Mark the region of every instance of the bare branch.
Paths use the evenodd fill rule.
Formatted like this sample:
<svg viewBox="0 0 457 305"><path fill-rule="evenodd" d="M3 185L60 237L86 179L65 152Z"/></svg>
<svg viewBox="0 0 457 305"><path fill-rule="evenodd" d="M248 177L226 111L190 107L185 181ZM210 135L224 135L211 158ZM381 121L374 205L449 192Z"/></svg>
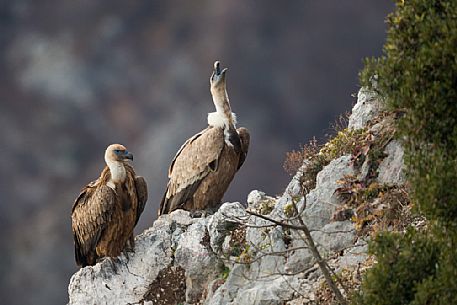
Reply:
<svg viewBox="0 0 457 305"><path fill-rule="evenodd" d="M260 218L271 222L282 227L297 230L303 230L304 226L300 226L288 224L281 221L276 220L271 218L264 215L258 214L258 213L247 210L245 211L249 214Z"/></svg>
<svg viewBox="0 0 457 305"><path fill-rule="evenodd" d="M251 281L271 281L271 277L276 276L294 276L299 274L303 274L304 277L308 276L311 273L317 270L320 267L312 265L314 266L312 266L308 267L295 272L289 273L281 272L277 272L271 273L267 275L259 276L255 278L249 277L246 274L234 273L235 275Z"/></svg>
<svg viewBox="0 0 457 305"><path fill-rule="evenodd" d="M339 304L344 305L348 304L346 299L344 298L332 277L332 273L344 290L347 291L342 282L328 265L326 260L322 257L311 235L311 232L321 232L326 234L348 233L354 230L338 230L330 232L319 230L309 230L301 215L304 211L306 206L306 201L304 204L304 208L299 212L296 203L292 199L292 206L294 210L294 216L290 218L278 220L246 209L246 213L250 215L246 217L238 217L223 215L227 218L234 219L239 223L247 227L262 228L270 228L274 226L280 226L284 228L296 230L304 234L299 234L300 238L304 241L307 247L298 247L287 249L283 251L273 251L273 247L270 240L269 252L265 252L255 245L251 245L261 255L257 255L255 259L248 262L232 262L238 264L244 264L248 265L256 262L266 256L284 256L289 252L301 249L308 249L310 250L328 285L333 292ZM249 220L250 216L258 217L271 223L272 224L260 225L256 225L246 224ZM268 274L268 278L275 275L286 276L291 276L306 272L309 269L305 269L292 273L281 272ZM298 221L299 225L290 223L292 221ZM272 238L269 234L267 238ZM258 277L256 280L260 279L262 277ZM246 278L243 274L242 276Z"/></svg>
<svg viewBox="0 0 457 305"><path fill-rule="evenodd" d="M309 230L302 218L298 218L300 224L302 228L301 230L304 234L306 238L306 242L308 245L322 272L327 283L335 295L338 301L342 305L347 305L347 300L343 296L338 288L332 278L327 264L325 260L321 256L316 246ZM298 211L295 203L292 203L296 213L298 213Z"/></svg>

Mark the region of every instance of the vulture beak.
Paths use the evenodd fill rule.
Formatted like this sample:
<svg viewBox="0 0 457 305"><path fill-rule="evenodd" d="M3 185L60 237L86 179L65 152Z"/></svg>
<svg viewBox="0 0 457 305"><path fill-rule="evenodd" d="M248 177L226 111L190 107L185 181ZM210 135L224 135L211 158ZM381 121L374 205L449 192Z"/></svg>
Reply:
<svg viewBox="0 0 457 305"><path fill-rule="evenodd" d="M220 76L221 80L225 80L226 70L227 72L228 68L225 68L220 72Z"/></svg>
<svg viewBox="0 0 457 305"><path fill-rule="evenodd" d="M125 151L124 159L128 159L133 161L133 154L127 151Z"/></svg>
<svg viewBox="0 0 457 305"><path fill-rule="evenodd" d="M225 68L221 70L220 62L218 61L217 60L214 64L214 68L211 80L213 83L217 83L221 81L225 81L225 75L228 68Z"/></svg>

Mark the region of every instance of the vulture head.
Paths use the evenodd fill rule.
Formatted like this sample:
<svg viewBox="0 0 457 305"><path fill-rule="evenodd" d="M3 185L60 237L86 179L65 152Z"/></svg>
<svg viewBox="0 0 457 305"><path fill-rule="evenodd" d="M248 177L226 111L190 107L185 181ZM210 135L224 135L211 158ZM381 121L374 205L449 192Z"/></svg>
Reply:
<svg viewBox="0 0 457 305"><path fill-rule="evenodd" d="M220 63L221 62L217 61L214 63L214 67L213 72L210 78L211 92L218 91L225 91L226 87L226 70L227 72L228 68L224 68L222 71L221 68Z"/></svg>
<svg viewBox="0 0 457 305"><path fill-rule="evenodd" d="M115 162L121 162L129 160L133 160L133 156L123 145L119 144L112 144L107 147L105 154L105 160L107 164Z"/></svg>

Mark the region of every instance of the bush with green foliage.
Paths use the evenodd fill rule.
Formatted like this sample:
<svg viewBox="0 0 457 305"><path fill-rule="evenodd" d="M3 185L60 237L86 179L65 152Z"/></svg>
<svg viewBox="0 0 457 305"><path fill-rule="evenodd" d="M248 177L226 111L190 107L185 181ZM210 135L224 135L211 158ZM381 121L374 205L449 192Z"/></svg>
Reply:
<svg viewBox="0 0 457 305"><path fill-rule="evenodd" d="M457 1L421 0L398 0L395 12L388 16L389 31L382 58L366 60L365 67L360 76L362 85L371 86L371 76L377 75L377 89L392 109L403 113L403 117L398 121L397 129L405 147L405 159L408 177L411 187L411 196L418 212L424 215L430 221L426 232L409 232L405 235L388 233L374 239L371 248L379 263L366 275L359 294L354 298L354 304L457 304L457 34Z"/></svg>
<svg viewBox="0 0 457 305"><path fill-rule="evenodd" d="M411 302L414 298L420 284L423 280L436 273L435 263L439 255L439 249L432 239L411 229L406 234L402 235L398 233L389 233L379 234L370 245L370 252L374 254L378 259L378 263L367 273L366 277L362 283L362 292L354 300L356 304L391 305L411 304Z"/></svg>

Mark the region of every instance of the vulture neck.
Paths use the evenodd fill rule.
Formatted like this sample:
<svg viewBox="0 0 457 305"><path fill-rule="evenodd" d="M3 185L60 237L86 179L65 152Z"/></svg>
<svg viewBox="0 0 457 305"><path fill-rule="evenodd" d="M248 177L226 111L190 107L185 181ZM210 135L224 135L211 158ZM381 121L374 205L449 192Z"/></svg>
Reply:
<svg viewBox="0 0 457 305"><path fill-rule="evenodd" d="M115 183L121 183L125 181L126 179L126 170L124 165L123 162L115 161L108 161L107 159L106 163L110 170L111 176L110 182Z"/></svg>
<svg viewBox="0 0 457 305"><path fill-rule="evenodd" d="M232 113L230 105L228 96L226 90L211 90L212 96L216 111L208 114L208 125L216 127L224 128L224 130L234 129L236 124L236 117L235 113Z"/></svg>

